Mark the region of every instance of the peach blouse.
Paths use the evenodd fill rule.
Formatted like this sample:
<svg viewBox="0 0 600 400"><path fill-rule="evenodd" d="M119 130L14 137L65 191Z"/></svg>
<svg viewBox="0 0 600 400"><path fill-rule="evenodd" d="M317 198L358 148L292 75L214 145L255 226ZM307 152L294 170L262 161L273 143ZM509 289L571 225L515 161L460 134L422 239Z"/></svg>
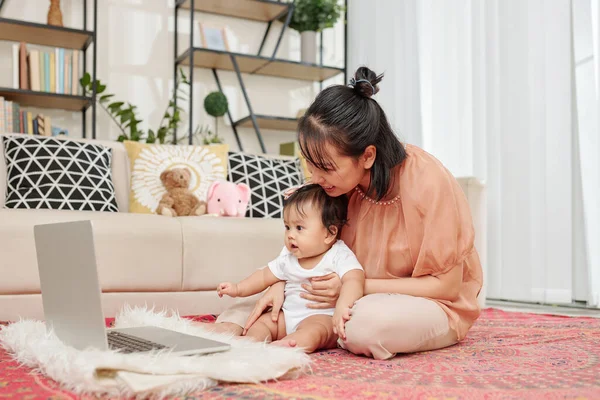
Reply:
<svg viewBox="0 0 600 400"><path fill-rule="evenodd" d="M434 157L418 147L406 145L407 157L400 167L394 183L399 190L397 198L384 204L376 204L356 190L349 195L348 225L344 227L341 238L353 250L364 269L367 278L393 278L443 274L456 267L463 271L459 298L455 301L432 299L448 314L450 327L457 332L459 340L463 338L480 313L477 296L482 286L482 270L478 254L474 246L474 230L468 202L458 182L446 168Z"/></svg>

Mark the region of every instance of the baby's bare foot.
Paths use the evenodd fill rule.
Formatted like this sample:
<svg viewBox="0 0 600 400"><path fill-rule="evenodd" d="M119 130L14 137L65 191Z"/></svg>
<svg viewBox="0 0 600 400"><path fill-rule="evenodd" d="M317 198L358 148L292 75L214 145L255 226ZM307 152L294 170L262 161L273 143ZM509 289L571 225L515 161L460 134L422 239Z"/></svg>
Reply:
<svg viewBox="0 0 600 400"><path fill-rule="evenodd" d="M278 346L285 347L296 347L297 343L296 344L296 340L292 339L282 339L272 342L271 344Z"/></svg>

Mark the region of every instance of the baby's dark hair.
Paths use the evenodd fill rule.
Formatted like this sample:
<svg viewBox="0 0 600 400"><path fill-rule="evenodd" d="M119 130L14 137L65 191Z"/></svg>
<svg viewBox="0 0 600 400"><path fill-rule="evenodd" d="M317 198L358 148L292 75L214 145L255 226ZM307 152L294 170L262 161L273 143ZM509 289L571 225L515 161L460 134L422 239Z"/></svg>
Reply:
<svg viewBox="0 0 600 400"><path fill-rule="evenodd" d="M295 207L299 215L305 215L304 206L311 203L316 208L321 210L321 216L323 225L328 229L329 233L336 234L331 228L333 226L337 227L337 232L336 237L339 238L342 228L347 222L348 199L346 195L342 195L338 197L330 197L321 186L317 184L309 184L301 187L290 195L285 201L283 209L284 213L288 208Z"/></svg>

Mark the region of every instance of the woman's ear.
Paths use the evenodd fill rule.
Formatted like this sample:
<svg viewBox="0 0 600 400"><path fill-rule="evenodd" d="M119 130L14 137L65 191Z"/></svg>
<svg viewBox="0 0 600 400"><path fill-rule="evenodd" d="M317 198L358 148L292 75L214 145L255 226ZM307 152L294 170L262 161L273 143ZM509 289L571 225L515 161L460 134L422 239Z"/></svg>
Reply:
<svg viewBox="0 0 600 400"><path fill-rule="evenodd" d="M332 225L328 228L327 233L327 235L325 239L325 243L328 245L334 242L337 238L338 231L338 227L334 225Z"/></svg>
<svg viewBox="0 0 600 400"><path fill-rule="evenodd" d="M377 151L375 146L373 145L369 145L364 151L361 157L362 162L365 169L370 169L374 163L374 162L376 158L376 153Z"/></svg>

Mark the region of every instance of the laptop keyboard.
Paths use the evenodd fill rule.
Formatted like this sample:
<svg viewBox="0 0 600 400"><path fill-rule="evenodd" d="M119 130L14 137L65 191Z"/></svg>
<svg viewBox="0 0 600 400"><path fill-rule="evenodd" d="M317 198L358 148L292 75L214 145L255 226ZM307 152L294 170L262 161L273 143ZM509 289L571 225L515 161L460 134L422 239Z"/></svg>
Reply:
<svg viewBox="0 0 600 400"><path fill-rule="evenodd" d="M145 352L153 350L162 349L166 348L166 346L140 338L116 331L108 331L107 334L109 348L115 350L120 350L125 353Z"/></svg>

